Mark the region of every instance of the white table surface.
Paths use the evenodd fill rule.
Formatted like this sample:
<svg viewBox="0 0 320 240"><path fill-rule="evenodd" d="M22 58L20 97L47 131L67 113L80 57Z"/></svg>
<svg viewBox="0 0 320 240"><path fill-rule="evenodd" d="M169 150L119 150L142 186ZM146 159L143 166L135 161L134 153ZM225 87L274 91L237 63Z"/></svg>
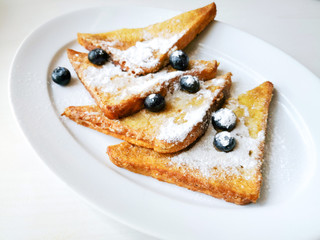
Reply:
<svg viewBox="0 0 320 240"><path fill-rule="evenodd" d="M72 239L76 240L89 239L156 239L128 227L98 212L86 203L46 167L39 158L26 140L14 119L10 106L8 90L10 64L18 47L26 36L39 25L61 14L83 8L111 4L131 4L181 10L184 11L203 6L211 1L205 0L201 1L191 0L137 0L133 1L125 0L110 1L96 0L0 0L0 107L1 111L0 124L0 240L9 239L45 239L49 240ZM266 1L252 0L216 0L218 11L216 19L229 24L258 37L274 45L295 58L320 78L320 0L270 0Z"/></svg>

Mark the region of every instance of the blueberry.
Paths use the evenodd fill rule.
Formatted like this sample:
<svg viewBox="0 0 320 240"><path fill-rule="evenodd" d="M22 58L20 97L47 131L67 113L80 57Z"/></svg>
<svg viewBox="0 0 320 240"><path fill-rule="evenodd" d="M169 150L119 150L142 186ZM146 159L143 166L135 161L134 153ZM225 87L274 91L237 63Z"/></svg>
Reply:
<svg viewBox="0 0 320 240"><path fill-rule="evenodd" d="M236 144L236 142L235 138L231 135L232 134L226 131L224 131L216 134L214 138L214 145L216 148L217 149L224 152L228 152L233 150Z"/></svg>
<svg viewBox="0 0 320 240"><path fill-rule="evenodd" d="M230 131L233 130L236 125L237 118L235 114L232 110L226 108L222 108L217 111L212 113L212 123L214 127L219 129L222 130Z"/></svg>
<svg viewBox="0 0 320 240"><path fill-rule="evenodd" d="M173 68L179 70L185 70L188 66L189 62L189 58L187 54L181 50L176 50L178 51L175 51L170 55L169 60L170 63Z"/></svg>
<svg viewBox="0 0 320 240"><path fill-rule="evenodd" d="M91 50L88 55L88 58L90 62L96 65L104 65L107 61L109 57L109 56L103 49L97 48L92 50Z"/></svg>
<svg viewBox="0 0 320 240"><path fill-rule="evenodd" d="M200 87L199 79L195 76L187 75L180 77L180 83L181 89L187 91L191 93L195 93L199 91Z"/></svg>
<svg viewBox="0 0 320 240"><path fill-rule="evenodd" d="M149 94L151 95L147 96L144 102L145 107L150 111L154 112L158 112L165 108L165 100L163 96L159 94Z"/></svg>
<svg viewBox="0 0 320 240"><path fill-rule="evenodd" d="M67 85L70 81L71 80L71 76L70 71L66 68L62 67L58 67L54 69L51 75L52 80L56 83L63 86Z"/></svg>

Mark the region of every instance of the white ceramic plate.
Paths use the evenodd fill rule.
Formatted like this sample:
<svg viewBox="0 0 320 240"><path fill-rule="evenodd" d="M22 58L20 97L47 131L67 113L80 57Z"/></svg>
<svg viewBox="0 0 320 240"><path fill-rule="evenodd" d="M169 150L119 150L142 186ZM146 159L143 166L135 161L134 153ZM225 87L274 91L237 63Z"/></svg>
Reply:
<svg viewBox="0 0 320 240"><path fill-rule="evenodd" d="M28 37L17 52L11 71L11 100L18 122L32 145L42 159L54 172L92 204L109 215L139 230L158 237L176 239L180 238L193 239L219 238L228 239L307 239L320 237L319 221L320 215L320 184L319 152L316 147L320 144L319 124L320 82L315 76L297 62L282 52L260 40L220 22L213 23L186 49L192 58L217 59L220 63L220 73L231 71L234 75L233 93L237 94L254 87L267 79L275 84L274 98L271 105L265 162L263 173L265 179L259 203L245 206L238 206L198 193L117 168L109 160L105 152L108 145L121 141L75 124L71 121L60 117L64 108L70 105L78 105L92 103L91 99L80 83L67 59L65 49L70 48L85 51L75 40L77 32L102 32L127 27L140 27L166 19L178 13L173 11L149 8L125 7L105 7L78 11L57 18L41 26ZM52 83L50 77L52 70L58 66L65 66L71 70L73 78L70 86L62 87Z"/></svg>

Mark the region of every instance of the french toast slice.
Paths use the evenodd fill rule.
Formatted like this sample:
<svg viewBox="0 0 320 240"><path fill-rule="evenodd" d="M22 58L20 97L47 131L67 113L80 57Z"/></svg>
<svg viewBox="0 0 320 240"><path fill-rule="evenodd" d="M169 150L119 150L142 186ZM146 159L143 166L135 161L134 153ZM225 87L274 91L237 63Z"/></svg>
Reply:
<svg viewBox="0 0 320 240"><path fill-rule="evenodd" d="M227 153L216 150L213 145L213 139L216 131L211 124L205 135L189 149L176 154L168 154L158 153L149 149L136 146L126 142L108 147L107 152L111 161L116 165L134 172L153 177L159 180L178 185L189 189L195 191L201 192L226 201L242 205L242 204L255 203L259 197L262 178L261 170L261 166L263 162L263 157L269 105L272 97L273 85L269 81L262 84L235 99L231 99L226 102L225 107L233 110L237 116L237 124L232 133L235 137L237 142L235 149Z"/></svg>
<svg viewBox="0 0 320 240"><path fill-rule="evenodd" d="M166 96L166 106L163 111L156 113L144 109L133 115L117 120L108 119L97 106L72 106L65 109L64 115L79 124L109 135L122 139L136 145L152 149L155 151L165 153L171 153L179 151L185 148L195 141L200 136L204 133L208 126L212 109L220 105L228 94L231 84L231 73L227 73L221 77L203 82L200 82L201 88L197 93L191 94L179 89L179 83L175 84Z"/></svg>
<svg viewBox="0 0 320 240"><path fill-rule="evenodd" d="M122 70L131 72L138 75L144 75L148 73L156 72L168 63L169 56L173 51L184 48L215 18L216 12L216 6L214 2L204 7L198 9L183 13L166 21L151 25L144 28L128 29L122 29L110 32L93 34L85 33L78 33L78 42L88 50L92 50L96 48L102 48L110 55L114 63L120 66Z"/></svg>
<svg viewBox="0 0 320 240"><path fill-rule="evenodd" d="M117 119L131 115L144 107L144 100L150 93L158 93L165 95L169 87L183 75L193 75L202 80L207 80L215 77L218 65L217 61L210 61L198 60L190 61L189 67L184 71L178 71L169 66L156 73L151 73L144 76L136 76L127 72L123 72L120 67L108 62L102 66L97 66L88 61L88 53L83 53L68 49L67 52L69 60L82 83L91 95L104 114L110 119Z"/></svg>

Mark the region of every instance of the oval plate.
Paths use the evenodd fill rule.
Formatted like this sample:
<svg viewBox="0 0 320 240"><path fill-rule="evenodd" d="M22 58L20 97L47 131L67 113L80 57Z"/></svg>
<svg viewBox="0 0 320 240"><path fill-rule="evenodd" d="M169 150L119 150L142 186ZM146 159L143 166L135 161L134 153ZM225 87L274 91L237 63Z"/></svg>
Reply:
<svg viewBox="0 0 320 240"><path fill-rule="evenodd" d="M119 143L118 140L78 125L60 116L64 108L71 105L89 104L94 103L72 70L72 82L65 88L52 83L50 77L52 70L59 65L72 69L66 55L66 48L85 51L76 41L76 32L103 32L123 28L141 27L170 18L178 13L174 11L160 9L129 6L130 7L110 7L87 9L63 15L48 22L37 29L21 45L12 64L10 90L12 105L18 122L33 147L48 167L88 201L103 212L128 225L146 233L162 238L180 238L195 239L218 238L231 239L236 237L242 239L254 238L261 239L307 239L320 237L320 230L318 226L320 211L319 199L320 195L319 153L315 146L319 146L320 138L318 122L320 105L320 80L296 61L281 51L254 37L220 22L214 21L186 50L191 58L216 59L220 62L220 74L229 71L233 73L233 94L237 94L254 87L267 79L275 84L274 98L271 105L264 166L263 170L264 182L258 203L245 206L238 206L150 178L119 169L110 162L105 152L108 145Z"/></svg>

